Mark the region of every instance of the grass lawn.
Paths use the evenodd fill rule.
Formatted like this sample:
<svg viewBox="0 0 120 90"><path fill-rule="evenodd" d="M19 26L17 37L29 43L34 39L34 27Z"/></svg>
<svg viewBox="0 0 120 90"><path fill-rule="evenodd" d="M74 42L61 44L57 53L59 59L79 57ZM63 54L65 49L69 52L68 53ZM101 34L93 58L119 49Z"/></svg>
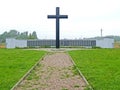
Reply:
<svg viewBox="0 0 120 90"><path fill-rule="evenodd" d="M10 90L24 74L39 60L45 53L44 51L27 50L18 49L0 49L0 90Z"/></svg>
<svg viewBox="0 0 120 90"><path fill-rule="evenodd" d="M77 66L81 71L88 81L93 88L95 90L120 90L120 49L98 49L94 50L83 50L69 51L69 53L72 57Z"/></svg>

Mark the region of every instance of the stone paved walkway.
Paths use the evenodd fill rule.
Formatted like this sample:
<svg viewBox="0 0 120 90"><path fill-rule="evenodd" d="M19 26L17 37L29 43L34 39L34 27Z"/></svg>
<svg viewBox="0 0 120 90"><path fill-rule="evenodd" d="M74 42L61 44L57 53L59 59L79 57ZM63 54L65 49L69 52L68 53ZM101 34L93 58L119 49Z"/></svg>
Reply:
<svg viewBox="0 0 120 90"><path fill-rule="evenodd" d="M59 53L61 52L56 53L52 52L48 54L39 64L31 73L31 74L27 76L29 77L25 77L27 78L21 82L15 90L84 90L85 86L86 85L84 81L80 76L76 70L68 55L65 53L63 52Z"/></svg>

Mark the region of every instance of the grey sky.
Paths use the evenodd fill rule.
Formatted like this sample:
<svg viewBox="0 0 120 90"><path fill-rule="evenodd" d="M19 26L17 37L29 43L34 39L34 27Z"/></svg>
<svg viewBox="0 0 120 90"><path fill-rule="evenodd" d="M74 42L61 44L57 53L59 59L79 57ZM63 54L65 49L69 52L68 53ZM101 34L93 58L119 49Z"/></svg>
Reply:
<svg viewBox="0 0 120 90"><path fill-rule="evenodd" d="M120 35L120 0L0 0L0 34L4 32L4 31L8 31L12 29L15 29L19 31L19 32L30 31L28 32L36 31L40 39L45 39L45 38L49 39L50 38L54 39L55 37L55 20L49 19L47 19L47 15L54 14L55 14L55 7L60 7L60 14L64 14L68 15L69 18L64 20L61 20L60 23L60 37L63 38L73 38L71 39L78 38L89 37L100 36L100 30L102 27L103 31L103 36L108 35Z"/></svg>

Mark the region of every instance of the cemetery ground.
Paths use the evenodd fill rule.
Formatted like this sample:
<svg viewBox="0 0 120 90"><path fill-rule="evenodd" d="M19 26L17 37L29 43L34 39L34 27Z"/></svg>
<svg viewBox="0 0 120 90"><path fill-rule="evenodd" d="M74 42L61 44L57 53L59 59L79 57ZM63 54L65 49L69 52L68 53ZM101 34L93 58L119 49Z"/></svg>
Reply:
<svg viewBox="0 0 120 90"><path fill-rule="evenodd" d="M84 50L70 51L69 53L72 57L74 61L76 64L76 65L81 71L90 84L93 88L95 90L120 90L120 49L98 49L94 50Z"/></svg>
<svg viewBox="0 0 120 90"><path fill-rule="evenodd" d="M74 61L76 65L74 67L73 65L68 58L66 52L58 53L57 54L54 50L52 53L48 53L48 55L42 60L39 63L25 79L20 83L16 89L19 90L30 90L28 89L35 90L51 90L48 88L54 88L56 87L61 89L50 89L53 90L80 90L82 89L89 90L85 88L86 85L82 78L79 76L77 70L76 72L76 67L80 70L87 80L94 90L120 90L120 84L119 86L120 80L120 49L102 49L78 50L74 50L70 49L73 51L67 51ZM22 76L37 62L38 62L43 55L45 55L46 51L32 50L11 49L0 49L0 89L3 90L10 90L15 83L17 83ZM36 88L40 87L43 89L38 89ZM70 83L67 82L71 81L70 82Z"/></svg>
<svg viewBox="0 0 120 90"><path fill-rule="evenodd" d="M30 75L23 80L15 89L16 90L84 90L86 88L86 84L84 80L83 80L74 66L68 55L68 54L59 51L55 52L51 51L53 52L48 53L44 58L34 69L30 74Z"/></svg>
<svg viewBox="0 0 120 90"><path fill-rule="evenodd" d="M45 53L45 51L41 51L29 50L13 49L0 49L0 90L10 90L13 86L14 85L18 82L21 77L34 65Z"/></svg>

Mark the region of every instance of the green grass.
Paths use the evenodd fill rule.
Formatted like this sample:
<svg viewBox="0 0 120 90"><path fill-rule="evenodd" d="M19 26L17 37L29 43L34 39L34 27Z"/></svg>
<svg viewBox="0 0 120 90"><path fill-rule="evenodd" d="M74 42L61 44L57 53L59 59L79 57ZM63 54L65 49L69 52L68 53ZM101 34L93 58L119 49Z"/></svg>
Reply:
<svg viewBox="0 0 120 90"><path fill-rule="evenodd" d="M95 50L83 50L69 51L69 53L72 57L73 58L75 63L76 63L76 65L81 71L88 81L93 88L95 90L120 90L120 49L97 49Z"/></svg>
<svg viewBox="0 0 120 90"><path fill-rule="evenodd" d="M21 77L35 64L45 53L44 51L27 50L18 49L0 49L0 90L10 90Z"/></svg>

